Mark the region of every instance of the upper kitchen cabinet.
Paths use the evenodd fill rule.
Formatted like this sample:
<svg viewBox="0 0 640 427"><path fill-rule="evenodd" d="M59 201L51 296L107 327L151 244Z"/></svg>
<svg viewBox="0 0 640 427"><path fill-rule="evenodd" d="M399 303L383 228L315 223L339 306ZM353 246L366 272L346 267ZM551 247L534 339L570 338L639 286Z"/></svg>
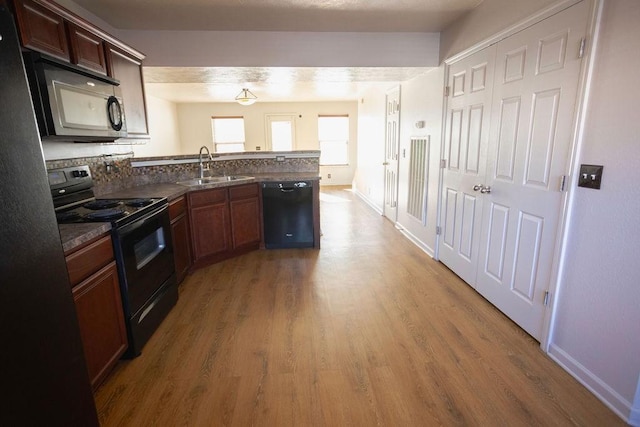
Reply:
<svg viewBox="0 0 640 427"><path fill-rule="evenodd" d="M134 56L115 46L107 43L107 55L109 75L114 78L120 81L120 85L124 102L124 109L129 137L148 137L148 124L146 111L146 104L144 92L142 68L142 58Z"/></svg>
<svg viewBox="0 0 640 427"><path fill-rule="evenodd" d="M98 36L72 23L68 23L68 31L71 47L71 55L72 63L100 74L107 75L107 59L105 51L105 42Z"/></svg>
<svg viewBox="0 0 640 427"><path fill-rule="evenodd" d="M17 25L23 47L50 55L63 60L70 61L70 51L65 24L63 17L35 2L31 0L13 0L14 8Z"/></svg>

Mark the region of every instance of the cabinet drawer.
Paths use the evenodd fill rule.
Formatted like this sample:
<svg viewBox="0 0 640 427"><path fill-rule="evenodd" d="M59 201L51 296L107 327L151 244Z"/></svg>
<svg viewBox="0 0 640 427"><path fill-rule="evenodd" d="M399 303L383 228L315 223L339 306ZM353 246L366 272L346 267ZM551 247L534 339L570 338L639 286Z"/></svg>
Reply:
<svg viewBox="0 0 640 427"><path fill-rule="evenodd" d="M174 200L170 203L168 208L169 212L170 219L172 220L176 218L186 212L186 198L183 196Z"/></svg>
<svg viewBox="0 0 640 427"><path fill-rule="evenodd" d="M106 236L73 253L66 257L67 267L69 274L70 282L73 287L107 264L114 258L111 236Z"/></svg>
<svg viewBox="0 0 640 427"><path fill-rule="evenodd" d="M217 189L206 190L194 192L189 194L189 204L190 208L204 206L221 203L225 203L227 200L227 188L221 188Z"/></svg>
<svg viewBox="0 0 640 427"><path fill-rule="evenodd" d="M257 197L259 189L257 183L253 183L249 184L241 185L229 187L229 195L231 200L244 199L244 198Z"/></svg>

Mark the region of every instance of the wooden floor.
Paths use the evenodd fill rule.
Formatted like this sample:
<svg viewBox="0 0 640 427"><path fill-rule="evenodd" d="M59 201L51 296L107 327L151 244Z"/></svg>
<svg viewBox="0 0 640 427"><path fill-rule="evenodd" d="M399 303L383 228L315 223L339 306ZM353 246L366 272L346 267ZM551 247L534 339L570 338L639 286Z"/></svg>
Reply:
<svg viewBox="0 0 640 427"><path fill-rule="evenodd" d="M321 199L323 240L321 250L262 250L197 271L181 285L179 302L135 361L121 361L95 396L102 426L199 426L222 425L247 426L429 426L433 425L530 426L557 425L605 426L623 425L622 421L543 353L536 342L447 269L427 256L348 190L324 190Z"/></svg>

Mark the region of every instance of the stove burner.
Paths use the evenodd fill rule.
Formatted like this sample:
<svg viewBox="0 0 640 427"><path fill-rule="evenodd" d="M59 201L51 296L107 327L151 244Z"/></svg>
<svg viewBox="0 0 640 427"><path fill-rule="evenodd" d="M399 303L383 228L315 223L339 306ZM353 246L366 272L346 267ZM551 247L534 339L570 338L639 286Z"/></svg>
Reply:
<svg viewBox="0 0 640 427"><path fill-rule="evenodd" d="M118 219L122 217L126 214L124 210L120 209L105 209L90 213L86 215L85 214L85 218L91 221L108 221Z"/></svg>
<svg viewBox="0 0 640 427"><path fill-rule="evenodd" d="M56 216L57 222L61 223L72 222L81 218L81 216L78 212L74 211L68 211L64 212L56 212Z"/></svg>
<svg viewBox="0 0 640 427"><path fill-rule="evenodd" d="M151 199L147 198L137 198L139 199L134 199L125 201L126 206L137 207L143 207L148 205L152 203L153 202Z"/></svg>
<svg viewBox="0 0 640 427"><path fill-rule="evenodd" d="M93 210L99 210L111 208L118 206L120 202L116 200L96 200L87 203L83 205L85 208Z"/></svg>

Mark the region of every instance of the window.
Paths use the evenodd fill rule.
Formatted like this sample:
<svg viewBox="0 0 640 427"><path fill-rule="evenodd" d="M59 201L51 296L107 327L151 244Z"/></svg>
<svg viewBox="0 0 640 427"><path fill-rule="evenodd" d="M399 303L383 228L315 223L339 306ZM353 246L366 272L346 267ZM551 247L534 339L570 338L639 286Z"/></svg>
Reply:
<svg viewBox="0 0 640 427"><path fill-rule="evenodd" d="M235 152L240 152L245 151L244 146L245 142L244 117L212 117L212 131L213 135L214 151L218 153Z"/></svg>
<svg viewBox="0 0 640 427"><path fill-rule="evenodd" d="M318 116L318 129L319 145L321 153L320 158L320 165L347 165L349 160L348 155L349 123L349 116Z"/></svg>

